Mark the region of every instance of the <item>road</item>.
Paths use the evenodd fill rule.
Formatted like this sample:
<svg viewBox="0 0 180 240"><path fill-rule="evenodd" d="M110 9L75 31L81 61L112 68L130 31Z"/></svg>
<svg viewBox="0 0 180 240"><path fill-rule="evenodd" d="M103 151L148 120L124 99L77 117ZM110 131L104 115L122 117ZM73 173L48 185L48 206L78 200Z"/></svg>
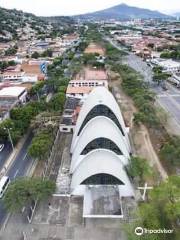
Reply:
<svg viewBox="0 0 180 240"><path fill-rule="evenodd" d="M123 58L123 63L126 64L138 72L143 76L145 81L148 83L151 88L156 94L158 103L165 109L175 122L176 123L175 127L178 126L180 130L180 90L168 83L167 84L168 90L164 91L161 86L157 86L157 84L152 81L152 71L150 67L141 58L137 56L132 53L128 53L128 55ZM108 38L106 38L113 46L122 51L122 47Z"/></svg>
<svg viewBox="0 0 180 240"><path fill-rule="evenodd" d="M0 151L0 173L1 171L2 170L5 163L8 158L12 152L12 147L10 143L8 141L7 143L5 143L4 149L3 149L1 153Z"/></svg>
<svg viewBox="0 0 180 240"><path fill-rule="evenodd" d="M10 177L11 181L19 177L22 177L26 175L27 171L33 163L33 159L28 156L27 154L27 150L32 140L33 136L31 133L27 138L20 151L7 173L8 176ZM2 228L2 225L5 219L7 214L5 209L4 208L2 200L0 200L0 225Z"/></svg>
<svg viewBox="0 0 180 240"><path fill-rule="evenodd" d="M144 61L139 57L131 53L129 53L127 57L124 58L124 63L128 64L129 66L138 72L143 76L145 81L150 84L151 82L152 84L152 71L150 67L149 67L145 61Z"/></svg>
<svg viewBox="0 0 180 240"><path fill-rule="evenodd" d="M163 91L160 87L153 90L156 92L158 100L160 104L173 118L180 127L180 90L168 83L167 82L167 86L168 90L167 91Z"/></svg>

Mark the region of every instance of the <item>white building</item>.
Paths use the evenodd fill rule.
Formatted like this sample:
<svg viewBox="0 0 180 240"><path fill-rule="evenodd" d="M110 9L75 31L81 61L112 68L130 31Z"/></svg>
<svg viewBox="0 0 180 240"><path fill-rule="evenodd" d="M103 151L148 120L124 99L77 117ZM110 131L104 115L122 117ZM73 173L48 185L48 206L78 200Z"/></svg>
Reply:
<svg viewBox="0 0 180 240"><path fill-rule="evenodd" d="M130 197L134 196L134 192L125 168L128 164L128 160L130 156L131 150L128 137L128 130L125 125L123 118L118 105L112 94L104 87L97 87L91 92L83 105L78 118L71 146L72 159L71 163L70 172L72 174L71 189L71 194L76 195L83 195L87 197L86 193L90 194L90 188L96 186L96 191L100 187L102 191L101 186L108 186L110 185L118 188L120 198L123 197Z"/></svg>
<svg viewBox="0 0 180 240"><path fill-rule="evenodd" d="M7 71L5 72L1 75L2 81L22 81L23 77L25 73L21 71Z"/></svg>
<svg viewBox="0 0 180 240"><path fill-rule="evenodd" d="M152 63L159 66L163 68L164 72L172 73L176 73L180 72L180 62L177 62L170 59L166 60L160 59L154 59L153 58Z"/></svg>
<svg viewBox="0 0 180 240"><path fill-rule="evenodd" d="M99 87L104 87L108 88L108 75L106 71L92 68L84 68L80 75L77 75L76 79L71 80L68 85L68 87L66 93L66 97L74 97L76 98L83 99L87 98L90 92L95 88L101 86Z"/></svg>
<svg viewBox="0 0 180 240"><path fill-rule="evenodd" d="M6 87L1 90L0 91L0 103L1 101L1 100L10 99L18 100L18 101L22 103L26 102L26 100L27 92L25 87Z"/></svg>

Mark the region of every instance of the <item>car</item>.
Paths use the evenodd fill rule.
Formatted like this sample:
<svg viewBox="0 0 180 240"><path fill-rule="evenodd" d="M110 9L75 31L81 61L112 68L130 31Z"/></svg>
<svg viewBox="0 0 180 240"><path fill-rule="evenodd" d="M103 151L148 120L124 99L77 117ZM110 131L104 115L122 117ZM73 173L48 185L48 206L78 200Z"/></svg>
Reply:
<svg viewBox="0 0 180 240"><path fill-rule="evenodd" d="M4 148L4 144L0 144L0 152L2 152Z"/></svg>

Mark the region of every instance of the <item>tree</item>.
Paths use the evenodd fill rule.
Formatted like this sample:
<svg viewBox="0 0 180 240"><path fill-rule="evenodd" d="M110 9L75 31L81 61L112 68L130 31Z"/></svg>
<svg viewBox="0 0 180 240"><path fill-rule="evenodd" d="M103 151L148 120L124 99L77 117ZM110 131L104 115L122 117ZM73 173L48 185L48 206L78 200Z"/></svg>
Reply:
<svg viewBox="0 0 180 240"><path fill-rule="evenodd" d="M40 56L41 55L37 52L34 52L31 56L31 58L38 59Z"/></svg>
<svg viewBox="0 0 180 240"><path fill-rule="evenodd" d="M6 193L5 194L3 201L7 210L10 212L16 212L20 210L25 206L26 206L32 202L33 201L37 201L35 200L41 201L49 197L55 190L55 182L45 179L44 181L41 179L33 179L23 178L14 181L11 183Z"/></svg>
<svg viewBox="0 0 180 240"><path fill-rule="evenodd" d="M141 203L135 214L138 220L131 224L125 225L125 230L128 236L128 240L136 240L141 239L141 236L140 238L134 234L134 229L139 226L143 228L152 229L172 229L175 231L170 234L150 234L142 235L142 239L149 240L178 240L180 235L178 223L180 216L180 176L171 176L166 181L161 183L160 185L155 187L149 194L149 201L145 203Z"/></svg>
<svg viewBox="0 0 180 240"><path fill-rule="evenodd" d="M94 64L96 61L96 54L90 53L87 53L83 54L83 55L82 59L83 57L83 61L85 65Z"/></svg>
<svg viewBox="0 0 180 240"><path fill-rule="evenodd" d="M38 82L31 88L30 93L31 96L35 95L41 91L45 84L45 82L44 81L40 81Z"/></svg>
<svg viewBox="0 0 180 240"><path fill-rule="evenodd" d="M65 86L60 86L58 90L59 92L66 93L67 87Z"/></svg>
<svg viewBox="0 0 180 240"><path fill-rule="evenodd" d="M52 57L53 53L51 49L48 49L44 51L41 55L41 57Z"/></svg>
<svg viewBox="0 0 180 240"><path fill-rule="evenodd" d="M162 123L164 125L166 125L169 118L169 114L162 108L161 107L157 107L156 110L156 115L158 118L161 124Z"/></svg>
<svg viewBox="0 0 180 240"><path fill-rule="evenodd" d="M166 81L169 77L170 75L166 73L162 73L164 72L160 73L155 73L153 76L153 80L155 83L156 81L159 86L161 84L159 83Z"/></svg>
<svg viewBox="0 0 180 240"><path fill-rule="evenodd" d="M177 167L179 167L180 165L179 158L180 160L180 138L178 137L171 137L162 147L160 151L160 156L162 160L163 161L164 161L170 166L174 168Z"/></svg>
<svg viewBox="0 0 180 240"><path fill-rule="evenodd" d="M24 133L27 129L29 126L32 119L38 112L39 111L30 104L27 104L26 106L15 108L11 110L10 114L11 118L14 122L16 128L20 130L21 134L25 134Z"/></svg>
<svg viewBox="0 0 180 240"><path fill-rule="evenodd" d="M17 47L15 46L11 48L10 48L5 51L5 55L8 56L15 55L17 52Z"/></svg>
<svg viewBox="0 0 180 240"><path fill-rule="evenodd" d="M155 83L156 81L159 86L161 84L159 83L166 81L170 76L170 74L163 72L163 68L159 66L157 66L153 68L154 73L153 78L153 80Z"/></svg>
<svg viewBox="0 0 180 240"><path fill-rule="evenodd" d="M3 71L8 67L10 66L14 66L17 64L13 61L7 61L9 62L5 61L0 61L0 70Z"/></svg>
<svg viewBox="0 0 180 240"><path fill-rule="evenodd" d="M160 56L160 58L170 58L170 54L169 51L164 51L166 52L162 52Z"/></svg>
<svg viewBox="0 0 180 240"><path fill-rule="evenodd" d="M128 170L129 174L133 177L139 177L140 179L140 181L145 182L147 178L147 177L152 176L152 169L149 165L147 160L139 157L132 157L130 161L130 164Z"/></svg>
<svg viewBox="0 0 180 240"><path fill-rule="evenodd" d="M62 112L64 107L65 101L66 98L65 93L61 92L56 94L55 94L51 100L50 99L49 105L49 109L52 111L60 111Z"/></svg>
<svg viewBox="0 0 180 240"><path fill-rule="evenodd" d="M6 119L8 120L4 120L1 124L0 122L0 142L2 142L7 141L9 136L8 137L8 133L6 129L8 128L9 129L13 129L14 131L14 124L12 120L10 119Z"/></svg>
<svg viewBox="0 0 180 240"><path fill-rule="evenodd" d="M153 202L154 200L154 204L162 210L167 219L175 225L177 224L177 220L180 219L180 176L170 176L169 179L162 183L151 192L151 197Z"/></svg>
<svg viewBox="0 0 180 240"><path fill-rule="evenodd" d="M39 160L43 160L48 157L47 156L53 143L53 135L52 131L44 130L39 133L34 137L32 142L29 148L28 149L28 154L32 157L36 159L37 157Z"/></svg>

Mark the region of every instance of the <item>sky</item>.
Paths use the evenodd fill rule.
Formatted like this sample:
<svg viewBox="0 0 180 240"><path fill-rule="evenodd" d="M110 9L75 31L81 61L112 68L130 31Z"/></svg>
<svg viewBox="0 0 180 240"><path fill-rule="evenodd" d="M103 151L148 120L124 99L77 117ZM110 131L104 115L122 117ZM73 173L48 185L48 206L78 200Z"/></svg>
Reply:
<svg viewBox="0 0 180 240"><path fill-rule="evenodd" d="M43 16L66 15L74 15L84 13L91 12L103 9L123 3L125 3L131 6L135 6L143 8L147 8L153 10L157 10L166 13L180 12L180 0L121 0L65 0L0 0L0 6L6 8L14 8L28 12L33 13L39 16Z"/></svg>

